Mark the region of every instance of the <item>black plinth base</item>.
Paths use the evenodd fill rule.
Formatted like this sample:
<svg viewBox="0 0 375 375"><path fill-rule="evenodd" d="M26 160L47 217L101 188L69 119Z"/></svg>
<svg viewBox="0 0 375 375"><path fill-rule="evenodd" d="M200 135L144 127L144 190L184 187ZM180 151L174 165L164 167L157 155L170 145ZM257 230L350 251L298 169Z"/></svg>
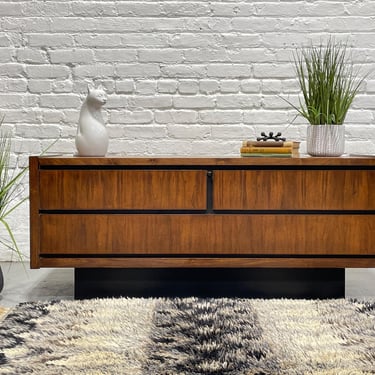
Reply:
<svg viewBox="0 0 375 375"><path fill-rule="evenodd" d="M277 298L306 298L310 299L345 298L345 269L266 269L262 268L236 269L230 268L152 269L84 268L75 269L75 298L80 299L102 297L184 297L190 296L207 297Z"/></svg>

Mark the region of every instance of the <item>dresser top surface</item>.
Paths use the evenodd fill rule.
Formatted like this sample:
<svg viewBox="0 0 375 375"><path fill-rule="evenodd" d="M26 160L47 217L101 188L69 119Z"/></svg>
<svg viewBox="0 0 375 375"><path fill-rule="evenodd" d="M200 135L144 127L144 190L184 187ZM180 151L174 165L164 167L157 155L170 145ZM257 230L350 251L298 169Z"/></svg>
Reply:
<svg viewBox="0 0 375 375"><path fill-rule="evenodd" d="M303 156L286 158L270 157L208 157L196 156L198 157L187 156L175 157L177 156L139 157L110 156L106 157L80 157L65 155L42 156L44 157L33 156L29 158L36 160L40 166L96 166L154 166L200 166L198 165L207 166L364 166L375 167L375 157L352 157L348 156L338 157L317 157Z"/></svg>

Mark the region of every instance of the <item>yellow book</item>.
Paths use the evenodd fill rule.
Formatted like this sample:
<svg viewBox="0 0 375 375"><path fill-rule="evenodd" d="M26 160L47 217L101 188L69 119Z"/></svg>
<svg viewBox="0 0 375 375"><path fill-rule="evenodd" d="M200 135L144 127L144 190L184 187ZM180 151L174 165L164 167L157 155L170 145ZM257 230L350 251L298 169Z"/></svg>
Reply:
<svg viewBox="0 0 375 375"><path fill-rule="evenodd" d="M284 154L282 153L240 153L241 157L269 157L267 158L276 157L283 157L287 158L294 157L295 155L291 153Z"/></svg>

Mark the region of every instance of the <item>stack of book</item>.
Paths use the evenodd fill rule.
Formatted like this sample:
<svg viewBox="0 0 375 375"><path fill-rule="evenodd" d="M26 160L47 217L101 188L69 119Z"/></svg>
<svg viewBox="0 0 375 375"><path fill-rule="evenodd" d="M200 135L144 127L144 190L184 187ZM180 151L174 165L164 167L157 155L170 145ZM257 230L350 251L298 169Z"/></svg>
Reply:
<svg viewBox="0 0 375 375"><path fill-rule="evenodd" d="M291 141L270 141L243 141L240 151L241 156L246 157L289 157L298 156L299 148L299 142Z"/></svg>

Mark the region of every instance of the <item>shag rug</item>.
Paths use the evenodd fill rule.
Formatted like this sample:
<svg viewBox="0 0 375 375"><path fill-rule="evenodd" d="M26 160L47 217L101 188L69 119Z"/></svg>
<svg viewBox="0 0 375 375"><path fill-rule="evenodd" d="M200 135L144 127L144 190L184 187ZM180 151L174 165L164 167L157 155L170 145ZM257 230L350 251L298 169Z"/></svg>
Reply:
<svg viewBox="0 0 375 375"><path fill-rule="evenodd" d="M158 299L121 298L20 304L7 313L0 323L0 374L30 374L50 375L67 374L162 375L207 374L213 375L296 374L375 374L375 302L363 302L340 299L334 300L318 300L204 299L192 298Z"/></svg>

